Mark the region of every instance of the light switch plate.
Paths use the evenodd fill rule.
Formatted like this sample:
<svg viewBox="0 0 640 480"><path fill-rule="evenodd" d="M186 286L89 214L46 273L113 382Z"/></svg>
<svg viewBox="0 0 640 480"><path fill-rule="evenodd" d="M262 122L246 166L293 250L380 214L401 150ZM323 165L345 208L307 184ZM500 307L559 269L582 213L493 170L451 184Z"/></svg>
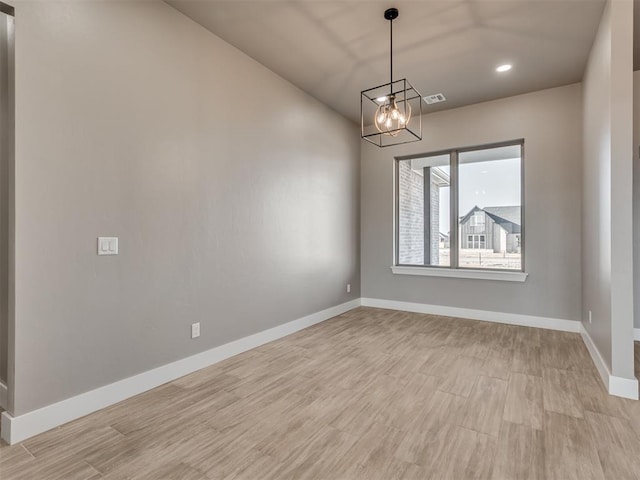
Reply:
<svg viewBox="0 0 640 480"><path fill-rule="evenodd" d="M118 255L118 237L98 237L98 255Z"/></svg>
<svg viewBox="0 0 640 480"><path fill-rule="evenodd" d="M197 338L200 336L200 324L199 322L197 323L193 323L191 326L191 337L192 339Z"/></svg>

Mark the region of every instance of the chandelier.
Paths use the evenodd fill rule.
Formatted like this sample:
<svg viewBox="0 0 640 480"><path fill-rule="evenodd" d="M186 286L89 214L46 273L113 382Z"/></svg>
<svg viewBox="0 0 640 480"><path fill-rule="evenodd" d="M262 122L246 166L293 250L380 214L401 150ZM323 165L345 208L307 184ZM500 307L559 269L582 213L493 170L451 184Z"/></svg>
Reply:
<svg viewBox="0 0 640 480"><path fill-rule="evenodd" d="M361 92L361 137L366 140L380 147L384 147L422 140L422 100L418 91L405 79L393 81L393 20L398 17L398 8L389 8L384 13L384 18L390 22L390 82Z"/></svg>

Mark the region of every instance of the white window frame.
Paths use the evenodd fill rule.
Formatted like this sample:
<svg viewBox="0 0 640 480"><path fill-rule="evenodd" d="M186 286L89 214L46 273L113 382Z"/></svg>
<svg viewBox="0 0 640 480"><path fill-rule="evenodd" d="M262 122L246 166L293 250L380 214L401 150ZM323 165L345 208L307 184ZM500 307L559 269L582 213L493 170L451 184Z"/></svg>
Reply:
<svg viewBox="0 0 640 480"><path fill-rule="evenodd" d="M392 270L394 274L432 276L505 281L524 282L528 275L525 270L525 158L524 139L508 141L478 146L460 148L422 154L398 157L395 158L394 183L395 202L394 209L394 249ZM473 268L459 267L458 262L459 249L455 245L462 245L459 240L458 183L458 155L462 152L490 149L515 145L520 145L521 153L520 159L521 185L521 230L520 234L521 270L505 269ZM425 265L403 265L398 263L399 253L399 161L446 154L450 154L450 175L451 179L450 190L451 199L450 206L451 225L456 225L451 230L449 241L450 249L450 264L445 266ZM480 213L484 216L484 212L474 212L470 220L475 221L475 214ZM486 234L478 234L478 245L479 243L479 235L485 235L485 241L482 248L486 248Z"/></svg>

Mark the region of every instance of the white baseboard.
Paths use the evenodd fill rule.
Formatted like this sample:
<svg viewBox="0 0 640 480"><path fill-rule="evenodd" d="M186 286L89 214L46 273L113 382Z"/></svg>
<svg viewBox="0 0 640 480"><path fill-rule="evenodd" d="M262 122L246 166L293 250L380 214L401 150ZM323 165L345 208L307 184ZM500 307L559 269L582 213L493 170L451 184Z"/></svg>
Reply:
<svg viewBox="0 0 640 480"><path fill-rule="evenodd" d="M470 309L464 308L416 303L369 298L361 298L362 306L366 306L404 311L470 319L484 321L539 328L579 333L581 323L578 321L509 313Z"/></svg>
<svg viewBox="0 0 640 480"><path fill-rule="evenodd" d="M0 407L6 410L7 409L8 401L8 392L7 387L4 383L0 382Z"/></svg>
<svg viewBox="0 0 640 480"><path fill-rule="evenodd" d="M580 325L581 328L580 333L593 361L608 392L612 395L637 400L639 399L638 381L636 378L631 379L615 376L611 374L610 370L588 332L582 323Z"/></svg>
<svg viewBox="0 0 640 480"><path fill-rule="evenodd" d="M7 411L2 414L2 437L8 444L15 444L33 436L131 397L251 349L286 336L360 306L359 298L243 338L169 364L136 375L19 416L10 416Z"/></svg>
<svg viewBox="0 0 640 480"><path fill-rule="evenodd" d="M634 341L640 341L640 328L634 328Z"/></svg>

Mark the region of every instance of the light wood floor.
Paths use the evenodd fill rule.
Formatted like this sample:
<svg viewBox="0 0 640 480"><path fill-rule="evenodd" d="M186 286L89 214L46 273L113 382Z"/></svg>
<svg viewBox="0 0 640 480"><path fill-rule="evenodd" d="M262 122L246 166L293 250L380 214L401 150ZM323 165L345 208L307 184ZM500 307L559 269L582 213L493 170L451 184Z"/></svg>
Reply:
<svg viewBox="0 0 640 480"><path fill-rule="evenodd" d="M0 479L41 480L135 479L140 480L273 479L470 479L640 479L640 403L606 395L580 336L566 333L361 307L336 318L241 355L14 446L0 446Z"/></svg>

